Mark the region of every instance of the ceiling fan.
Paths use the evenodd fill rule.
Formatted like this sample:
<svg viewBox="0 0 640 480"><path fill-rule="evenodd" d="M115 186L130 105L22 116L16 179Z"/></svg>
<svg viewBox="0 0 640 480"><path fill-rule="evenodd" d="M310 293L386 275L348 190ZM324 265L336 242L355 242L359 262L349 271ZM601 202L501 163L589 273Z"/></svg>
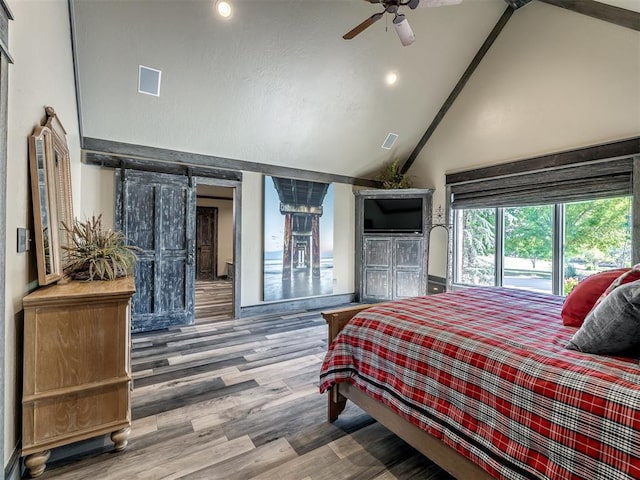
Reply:
<svg viewBox="0 0 640 480"><path fill-rule="evenodd" d="M399 13L399 8L403 6L407 6L411 9L415 9L419 7L433 7L458 4L463 0L364 0L373 4L381 4L384 8L384 10L371 16L348 32L342 37L347 40L352 39L379 20L387 13L394 15L393 24L403 46L409 45L415 41L415 36L404 14Z"/></svg>

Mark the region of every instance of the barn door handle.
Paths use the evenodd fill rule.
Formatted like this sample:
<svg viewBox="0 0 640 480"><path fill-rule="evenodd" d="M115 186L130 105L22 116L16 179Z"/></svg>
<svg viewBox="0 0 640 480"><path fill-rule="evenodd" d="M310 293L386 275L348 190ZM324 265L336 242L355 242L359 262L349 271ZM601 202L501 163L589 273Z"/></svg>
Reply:
<svg viewBox="0 0 640 480"><path fill-rule="evenodd" d="M193 253L189 252L187 256L187 265L192 265L193 263Z"/></svg>

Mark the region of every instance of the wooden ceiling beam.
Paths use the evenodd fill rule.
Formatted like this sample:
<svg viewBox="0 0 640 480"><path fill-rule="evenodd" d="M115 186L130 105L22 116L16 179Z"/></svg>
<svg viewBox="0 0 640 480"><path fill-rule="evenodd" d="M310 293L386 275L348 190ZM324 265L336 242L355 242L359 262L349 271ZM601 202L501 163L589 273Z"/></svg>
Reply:
<svg viewBox="0 0 640 480"><path fill-rule="evenodd" d="M457 97L463 89L469 79L510 18L515 10L512 6L508 6L476 54L465 71L440 109L424 134L406 161L402 166L401 173L406 173L412 165L421 151L444 117Z"/></svg>
<svg viewBox="0 0 640 480"><path fill-rule="evenodd" d="M505 0L506 3L515 9L518 9L531 2L533 0Z"/></svg>
<svg viewBox="0 0 640 480"><path fill-rule="evenodd" d="M622 8L606 4L593 0L539 0L539 1L592 17L601 20L638 31L640 31L640 13Z"/></svg>
<svg viewBox="0 0 640 480"><path fill-rule="evenodd" d="M415 161L417 157L439 124L442 120L470 77L513 13L515 9L524 6L532 0L504 0L510 5L503 14L466 70L441 108L436 115L425 133L409 156L406 162L402 165L401 172L406 173ZM585 15L638 31L640 31L640 13L591 0L539 0L539 1Z"/></svg>

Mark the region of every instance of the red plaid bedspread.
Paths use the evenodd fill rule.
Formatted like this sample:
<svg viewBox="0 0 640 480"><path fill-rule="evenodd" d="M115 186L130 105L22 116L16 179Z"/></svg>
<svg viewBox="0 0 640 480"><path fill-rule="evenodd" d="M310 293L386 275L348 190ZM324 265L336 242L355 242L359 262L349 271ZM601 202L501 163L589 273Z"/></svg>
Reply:
<svg viewBox="0 0 640 480"><path fill-rule="evenodd" d="M554 296L519 290L489 287L470 289L376 305L355 317L330 346L320 374L320 391L325 392L333 383L349 382L461 453L497 478L510 480L527 478L563 480L574 479L600 480L640 478L640 368L634 360L585 354L563 348L576 328L562 326L560 314L563 299Z"/></svg>

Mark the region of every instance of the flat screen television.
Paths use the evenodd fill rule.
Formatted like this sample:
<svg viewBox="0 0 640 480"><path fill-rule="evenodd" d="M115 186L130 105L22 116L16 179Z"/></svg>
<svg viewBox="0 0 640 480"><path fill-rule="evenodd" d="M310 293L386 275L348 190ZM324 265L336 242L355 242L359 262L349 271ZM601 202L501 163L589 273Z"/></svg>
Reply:
<svg viewBox="0 0 640 480"><path fill-rule="evenodd" d="M365 233L423 233L423 198L390 198L370 199L366 198L363 205L364 221L363 229Z"/></svg>

